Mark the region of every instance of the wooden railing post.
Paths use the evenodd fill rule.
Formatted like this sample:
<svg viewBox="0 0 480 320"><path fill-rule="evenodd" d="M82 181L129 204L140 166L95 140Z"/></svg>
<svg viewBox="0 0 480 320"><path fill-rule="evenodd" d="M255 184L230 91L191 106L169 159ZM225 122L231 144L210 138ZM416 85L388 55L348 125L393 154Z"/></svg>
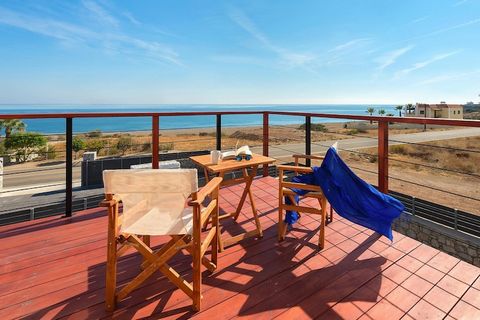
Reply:
<svg viewBox="0 0 480 320"><path fill-rule="evenodd" d="M222 139L221 124L221 114L217 114L216 117L216 150L221 150L222 148L222 142L221 137Z"/></svg>
<svg viewBox="0 0 480 320"><path fill-rule="evenodd" d="M72 155L73 149L73 120L71 117L67 117L66 119L66 162L65 166L66 188L65 213L65 217L72 217L72 211L73 185L73 159Z"/></svg>
<svg viewBox="0 0 480 320"><path fill-rule="evenodd" d="M307 155L311 155L311 118L310 116L306 116L305 119L305 154ZM305 159L305 165L309 167L311 166L311 159L307 159L309 158Z"/></svg>
<svg viewBox="0 0 480 320"><path fill-rule="evenodd" d="M379 121L378 124L378 185L379 191L384 193L388 193L388 129L388 121Z"/></svg>
<svg viewBox="0 0 480 320"><path fill-rule="evenodd" d="M269 156L269 113L264 111L263 116L263 155L265 156ZM269 175L268 169L268 165L263 165L263 176L265 177Z"/></svg>
<svg viewBox="0 0 480 320"><path fill-rule="evenodd" d="M159 167L159 116L155 114L152 118L152 169L158 169Z"/></svg>

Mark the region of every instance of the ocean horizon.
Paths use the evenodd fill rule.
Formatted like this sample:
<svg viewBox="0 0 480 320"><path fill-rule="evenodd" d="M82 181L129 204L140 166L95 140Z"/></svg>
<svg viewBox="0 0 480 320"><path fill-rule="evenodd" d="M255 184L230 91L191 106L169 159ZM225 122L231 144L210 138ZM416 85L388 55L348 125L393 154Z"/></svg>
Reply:
<svg viewBox="0 0 480 320"><path fill-rule="evenodd" d="M367 107L373 107L377 111L383 109L388 113L398 114L394 105L377 105L331 104L304 105L280 104L251 104L239 105L199 104L163 105L115 105L111 104L105 105L74 105L57 104L53 105L0 105L0 114L18 114L39 113L43 114L56 113L124 112L152 112L225 111L262 111L266 110L340 114L351 115L366 115ZM131 118L86 118L74 119L73 128L75 133L83 133L98 130L105 132L122 132L151 130L151 117L133 117ZM176 116L165 118L160 117L160 129L172 130L178 129L210 128L215 126L215 116ZM25 119L27 131L45 134L59 134L64 133L66 122L62 119ZM255 126L262 125L262 115L228 115L222 116L222 126L228 127L245 126ZM270 125L283 125L298 124L304 121L303 117L272 115L270 119ZM347 119L313 118L312 123L329 123L351 121Z"/></svg>

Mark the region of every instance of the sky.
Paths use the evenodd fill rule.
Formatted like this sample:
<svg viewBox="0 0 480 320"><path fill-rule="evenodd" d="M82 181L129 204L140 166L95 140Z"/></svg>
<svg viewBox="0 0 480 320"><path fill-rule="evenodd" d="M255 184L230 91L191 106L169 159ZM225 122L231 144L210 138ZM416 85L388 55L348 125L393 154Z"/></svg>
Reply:
<svg viewBox="0 0 480 320"><path fill-rule="evenodd" d="M16 1L0 0L0 104L366 104L440 103L462 103L480 100L480 0L312 0L308 1L264 0L222 1L145 0L141 1L87 0L76 1L56 0Z"/></svg>

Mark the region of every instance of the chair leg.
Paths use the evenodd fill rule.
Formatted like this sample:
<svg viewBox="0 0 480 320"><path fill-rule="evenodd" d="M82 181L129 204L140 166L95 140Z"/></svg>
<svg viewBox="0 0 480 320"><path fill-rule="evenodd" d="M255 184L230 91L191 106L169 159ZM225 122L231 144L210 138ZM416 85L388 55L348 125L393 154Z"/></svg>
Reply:
<svg viewBox="0 0 480 320"><path fill-rule="evenodd" d="M201 239L200 230L201 226L197 224L200 220L200 212L199 208L195 207L194 210L194 220L192 240L192 244L191 251L192 249L193 269L193 292L192 296L193 304L193 309L196 311L200 311L201 305L201 264L202 266L201 259L202 259L201 252Z"/></svg>
<svg viewBox="0 0 480 320"><path fill-rule="evenodd" d="M278 227L277 233L278 241L283 241L284 239L284 235L283 228L284 230L283 211L283 195L281 181L280 179L279 191L279 195L278 214L278 224L277 229ZM278 178L281 179L281 178L282 177Z"/></svg>
<svg viewBox="0 0 480 320"><path fill-rule="evenodd" d="M114 311L116 304L116 285L117 263L117 254L116 231L116 216L114 212L109 212L109 216L107 246L107 255L106 278L106 310L110 312Z"/></svg>
<svg viewBox="0 0 480 320"><path fill-rule="evenodd" d="M329 218L327 222L328 225L330 223L333 222L333 206L332 208L331 204L329 204Z"/></svg>
<svg viewBox="0 0 480 320"><path fill-rule="evenodd" d="M213 225L216 229L216 233L211 243L211 259L215 266L218 266L218 259L219 239L220 235L219 220L219 207L218 202L217 203L217 205L214 211L213 217L212 222L213 220ZM217 195L217 201L218 201L218 197ZM218 190L217 193L218 194Z"/></svg>
<svg viewBox="0 0 480 320"><path fill-rule="evenodd" d="M201 266L200 247L194 247L193 250L193 309L196 311L200 311L201 307Z"/></svg>
<svg viewBox="0 0 480 320"><path fill-rule="evenodd" d="M326 215L326 204L327 206L326 199L324 198L320 199L318 199L321 209L321 224L319 234L319 241L318 246L319 244L319 249L322 250L324 248L325 244L325 235Z"/></svg>

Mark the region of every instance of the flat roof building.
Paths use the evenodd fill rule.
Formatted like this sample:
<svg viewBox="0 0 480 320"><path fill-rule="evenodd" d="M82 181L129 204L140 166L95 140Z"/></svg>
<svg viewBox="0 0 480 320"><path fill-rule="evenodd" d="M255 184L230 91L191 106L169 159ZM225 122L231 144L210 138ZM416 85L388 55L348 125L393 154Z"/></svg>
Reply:
<svg viewBox="0 0 480 320"><path fill-rule="evenodd" d="M405 115L412 117L442 118L459 119L463 119L463 105L459 104L448 104L443 102L439 104L427 104L417 103L415 107L415 113L408 113Z"/></svg>

